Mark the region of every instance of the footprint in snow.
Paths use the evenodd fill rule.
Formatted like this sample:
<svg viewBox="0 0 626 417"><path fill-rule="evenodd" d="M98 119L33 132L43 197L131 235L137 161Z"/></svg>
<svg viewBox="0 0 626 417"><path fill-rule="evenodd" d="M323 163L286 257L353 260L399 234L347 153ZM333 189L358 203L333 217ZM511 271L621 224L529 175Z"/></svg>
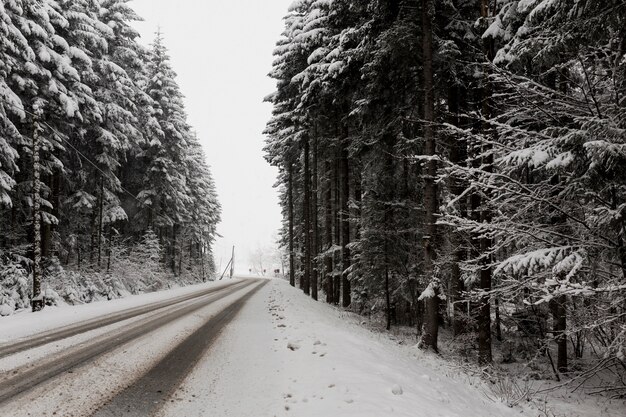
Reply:
<svg viewBox="0 0 626 417"><path fill-rule="evenodd" d="M287 348L293 351L295 351L299 349L300 347L300 345L296 342L290 342L287 344Z"/></svg>

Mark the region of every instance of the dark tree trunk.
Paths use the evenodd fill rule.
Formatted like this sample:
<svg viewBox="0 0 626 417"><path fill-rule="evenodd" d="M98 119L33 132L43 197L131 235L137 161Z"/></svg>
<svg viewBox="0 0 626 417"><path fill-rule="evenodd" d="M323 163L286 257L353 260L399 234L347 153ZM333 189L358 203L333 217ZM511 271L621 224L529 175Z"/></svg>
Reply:
<svg viewBox="0 0 626 417"><path fill-rule="evenodd" d="M182 268L184 253L184 241L181 239L180 247L179 252L178 271L178 276L181 276L182 274Z"/></svg>
<svg viewBox="0 0 626 417"><path fill-rule="evenodd" d="M349 206L350 188L350 176L348 152L345 148L341 154L341 176L342 180L341 189L341 222L342 270L341 274L342 282L342 305L345 309L351 305L351 289L350 282L348 278L348 269L351 263L349 244L350 244L350 210Z"/></svg>
<svg viewBox="0 0 626 417"><path fill-rule="evenodd" d="M90 238L89 257L89 267L91 268L94 266L96 258L98 231L97 227L98 223L98 217L96 209L91 210L90 228L91 232Z"/></svg>
<svg viewBox="0 0 626 417"><path fill-rule="evenodd" d="M334 153L335 157L334 164L334 205L333 209L334 215L334 239L336 247L341 247L341 196L340 162L341 158L339 149L337 148ZM339 305L341 298L341 253L338 251L333 251L333 303Z"/></svg>
<svg viewBox="0 0 626 417"><path fill-rule="evenodd" d="M112 233L113 228L113 224L110 223L108 227L108 239L107 260L107 272L110 272L111 263L112 251L112 245L113 231Z"/></svg>
<svg viewBox="0 0 626 417"><path fill-rule="evenodd" d="M97 233L98 239L97 245L98 257L98 269L101 265L102 251L102 244L103 222L103 217L104 195L104 179L102 176L100 179L100 190L98 208L98 229Z"/></svg>
<svg viewBox="0 0 626 417"><path fill-rule="evenodd" d="M385 289L386 311L386 329L389 330L391 329L391 300L390 295L389 274L389 270L388 265L385 265Z"/></svg>
<svg viewBox="0 0 626 417"><path fill-rule="evenodd" d="M557 368L559 372L564 373L568 371L568 354L566 330L567 330L567 322L566 305L567 301L566 296L561 295L550 301L550 306L553 318L553 334L555 342L557 346Z"/></svg>
<svg viewBox="0 0 626 417"><path fill-rule="evenodd" d="M294 235L294 212L293 189L294 185L293 176L293 167L290 162L288 169L288 211L289 245L289 281L291 286L295 288L295 268Z"/></svg>
<svg viewBox="0 0 626 417"><path fill-rule="evenodd" d="M171 257L170 261L171 269L173 274L176 275L176 257L177 239L178 225L174 224L172 228L172 232L171 253Z"/></svg>
<svg viewBox="0 0 626 417"><path fill-rule="evenodd" d="M421 344L422 348L438 351L439 288L434 275L434 260L435 256L434 245L436 234L437 188L436 180L437 170L437 163L434 158L430 158L426 164L424 180L425 233L423 238L424 260L424 275L433 287L433 293L425 299L425 321ZM434 124L435 120L434 107L435 106L433 68L433 42L432 23L434 16L434 6L432 0L422 0L423 60L424 106L424 155L428 157L434 157L436 153L436 144Z"/></svg>
<svg viewBox="0 0 626 417"><path fill-rule="evenodd" d="M312 258L311 253L311 239L312 231L310 206L311 202L311 181L310 158L310 148L309 139L305 138L303 141L304 155L303 154L304 162L303 185L304 191L303 206L304 228L303 232L304 236L304 264L303 289L304 293L310 295L311 263Z"/></svg>
<svg viewBox="0 0 626 417"><path fill-rule="evenodd" d="M317 131L313 141L313 172L311 202L310 211L311 209L312 232L311 247L312 245L311 288L311 296L314 300L318 300L319 251L319 239L318 216L318 185L319 181L318 176L318 144Z"/></svg>
<svg viewBox="0 0 626 417"><path fill-rule="evenodd" d="M480 247L481 255L484 259L480 274L480 288L483 294L480 300L478 321L479 341L479 363L482 364L492 363L491 306L490 297L489 293L492 288L492 276L491 257L485 254L491 252L492 240L483 236L480 240ZM489 71L488 63L485 67L485 76L483 80L482 97L482 113L485 118L489 118L492 112L491 99L492 94L490 82L488 77ZM492 215L488 207L488 195L485 201L481 201L480 218L481 223L490 223ZM493 167L493 158L488 145L483 146L483 154L488 155L483 159L482 163L486 172L492 172ZM486 59L490 62L494 56L494 50L493 39L489 38L484 41L483 47ZM481 0L481 16L485 19L490 16L489 4L489 0ZM483 123L480 129L485 133L491 128Z"/></svg>
<svg viewBox="0 0 626 417"><path fill-rule="evenodd" d="M334 182L333 179L333 171L331 163L327 161L325 164L327 176L325 195L325 235L327 252L324 257L325 271L325 281L326 301L330 304L334 302L333 271L333 256L330 250L334 246L333 235L333 194L332 190Z"/></svg>

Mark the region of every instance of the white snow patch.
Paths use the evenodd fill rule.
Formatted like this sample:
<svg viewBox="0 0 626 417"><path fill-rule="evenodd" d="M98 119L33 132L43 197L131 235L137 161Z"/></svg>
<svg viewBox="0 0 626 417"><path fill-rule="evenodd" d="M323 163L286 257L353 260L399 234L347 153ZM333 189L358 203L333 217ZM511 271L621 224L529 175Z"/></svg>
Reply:
<svg viewBox="0 0 626 417"><path fill-rule="evenodd" d="M1 305L0 306L0 316L8 316L12 315L13 311L13 309L9 306L5 304Z"/></svg>
<svg viewBox="0 0 626 417"><path fill-rule="evenodd" d="M407 346L402 346L360 326L356 316L307 298L298 290L279 280L273 280L245 305L237 319L224 330L220 338L207 353L159 415L163 417L176 416L198 417L207 415L236 416L318 417L323 416L351 417L388 416L427 417L517 417L520 411L490 401L475 387L467 386L466 382L448 377L436 365L440 360ZM300 348L291 352L284 347L295 342ZM277 327L277 323L286 323L287 327Z"/></svg>

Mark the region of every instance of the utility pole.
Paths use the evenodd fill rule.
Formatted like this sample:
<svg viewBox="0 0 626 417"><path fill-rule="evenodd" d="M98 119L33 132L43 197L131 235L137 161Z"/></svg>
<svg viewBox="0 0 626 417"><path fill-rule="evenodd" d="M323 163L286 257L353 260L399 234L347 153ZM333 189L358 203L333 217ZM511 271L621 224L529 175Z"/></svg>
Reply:
<svg viewBox="0 0 626 417"><path fill-rule="evenodd" d="M233 246L232 252L231 263L230 274L230 278L232 279L234 275L235 255L235 246Z"/></svg>
<svg viewBox="0 0 626 417"><path fill-rule="evenodd" d="M33 287L32 310L34 312L41 311L44 306L43 297L41 293L41 216L40 212L41 208L40 193L41 188L40 175L40 141L39 137L40 129L37 116L34 116L33 123L33 136L32 140L33 144L33 229L34 236L33 243Z"/></svg>
<svg viewBox="0 0 626 417"><path fill-rule="evenodd" d="M201 260L202 274L203 282L206 282L207 279L206 274L204 260L204 243L202 243L200 247L200 254Z"/></svg>

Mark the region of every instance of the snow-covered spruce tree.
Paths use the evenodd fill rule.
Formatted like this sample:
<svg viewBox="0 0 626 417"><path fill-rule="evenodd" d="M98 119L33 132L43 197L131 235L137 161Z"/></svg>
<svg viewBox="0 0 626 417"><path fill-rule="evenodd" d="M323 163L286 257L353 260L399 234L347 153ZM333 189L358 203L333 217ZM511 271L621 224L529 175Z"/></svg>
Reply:
<svg viewBox="0 0 626 417"><path fill-rule="evenodd" d="M216 225L220 222L221 212L221 207L218 201L216 188L209 168L206 163L204 152L196 136L192 134L189 139L189 148L187 159L189 177L187 181L193 203L189 209L189 217L181 235L178 265L180 275L182 267L184 254L188 252L188 267L196 276L201 275L205 280L215 272L212 258L211 248L216 236Z"/></svg>
<svg viewBox="0 0 626 417"><path fill-rule="evenodd" d="M109 42L116 36L110 27L100 21L100 11L99 2L74 0L62 2L62 9L69 23L65 37L80 54L83 61L80 74L88 82L99 110L99 119L84 120L85 130L69 137L72 146L78 150L95 165L80 159L70 158L65 164L67 170L84 173L68 184L69 195L66 201L69 207L80 210L84 213L82 229L90 231L89 252L89 260L91 265L100 269L102 265L104 233L106 226L114 222L126 219L126 213L121 209L118 195L121 190L119 181L116 175L122 156L132 140L136 140L136 123L134 119L132 98L133 84L127 73L110 59Z"/></svg>
<svg viewBox="0 0 626 417"><path fill-rule="evenodd" d="M166 246L165 260L175 273L176 242L180 227L188 217L187 207L191 201L186 180L188 176L186 162L189 143L190 128L187 122L180 89L175 80L176 75L171 67L167 50L163 42L162 34L158 33L147 60L147 73L148 83L145 87L147 93L155 103L155 112L154 117L160 128L160 135L149 137L142 148L142 160L145 165L138 195L140 211L136 216L141 227L152 226Z"/></svg>
<svg viewBox="0 0 626 417"><path fill-rule="evenodd" d="M419 256L415 248L419 243L419 165L412 162L421 150L419 138L420 98L419 67L421 14L413 7L402 8L400 3L383 1L355 6L350 2L338 0L331 2L297 2L287 19L285 36L279 43L273 75L279 80L278 91L269 98L275 103L275 115L268 127L268 161L284 168L278 181L284 184L285 237L295 230L298 239L298 224L293 225L294 219L309 219L311 238L300 236L305 255L304 276L317 277L315 269L323 272L320 283L328 301L348 306L355 297L355 308L366 309L383 304L389 318L392 304L396 305L396 312L404 310L403 321L413 323L417 310ZM306 187L312 190L308 203L298 202L298 188L307 196ZM390 241L383 257L378 256L386 240ZM391 286L384 285L387 274L394 281ZM310 244L313 256L305 256ZM394 233L401 238L391 239Z"/></svg>
<svg viewBox="0 0 626 417"><path fill-rule="evenodd" d="M286 33L279 43L273 75L278 81L278 91L269 98L275 106L267 144L268 160L281 168L279 180L285 217L284 241L292 253L291 268L314 281L315 269L324 270L320 284L328 302L340 302L346 264L354 307L380 305L390 292L390 305L399 300L409 300L411 314L419 318L416 298L429 282L423 276L422 236L429 236L442 293L447 293L449 315L455 333L477 343L479 362L491 362L491 330L496 330L496 338L516 338L527 331L542 342L525 353L545 356L556 372L570 370L569 362L593 349L605 355L597 369L623 364L624 236L623 216L624 70L624 4L620 1L434 1L435 13L431 13L432 80L428 80L423 44L427 22L422 21L423 4L399 1L375 1L365 5L339 0L330 2L296 1L286 21ZM420 182L428 168L439 190L425 200ZM437 200L442 202L436 234L425 218L438 212ZM391 269L390 291L386 291L385 268ZM349 218L348 234L341 226ZM433 311L431 323L443 311ZM294 255L303 253L299 266ZM431 162L440 163L434 174ZM607 312L603 322L598 311Z"/></svg>
<svg viewBox="0 0 626 417"><path fill-rule="evenodd" d="M17 185L14 190L11 217L21 227L15 233L29 239L21 242L32 241L33 234L28 226L31 218L32 192L29 174L32 166L31 139L33 132L33 115L37 114L41 126L45 127L40 134L40 157L43 186L42 190L42 252L45 258L50 256L52 248L52 227L58 223L58 188L54 186L63 170L64 149L60 140L68 138L63 133L59 136L47 126L51 126L59 132L63 132L71 122L78 123L85 117L98 118L98 111L91 97L91 90L82 81L80 73L75 65L83 57L77 49L73 49L59 33L70 25L56 2L36 1L22 4L18 2L5 3L7 14L17 31L12 36L21 40L23 48L16 57L15 65L5 81L19 98L27 116L13 121L23 138L18 149L21 155L18 172L15 177Z"/></svg>
<svg viewBox="0 0 626 417"><path fill-rule="evenodd" d="M587 356L586 348L601 354L594 364L596 372L612 366L618 374L623 371L624 323L623 319L624 277L622 206L624 184L623 157L618 150L624 143L623 109L625 36L623 29L626 10L621 2L576 1L576 7L559 2L514 2L506 3L484 36L495 40L498 47L491 73L492 82L498 88L497 113L482 120L494 128L495 136L480 134L473 137L476 143L487 144L495 164L494 173L477 166L466 171L468 183L491 194L489 205L495 215L489 224L456 218L461 229L491 237L495 243L491 251L494 261L496 286L491 295L506 302L507 309L516 308L513 317L537 322L535 330L518 321L519 331L535 331L543 340L537 352L545 355L555 373L569 370L569 362ZM556 344L554 361L548 341Z"/></svg>
<svg viewBox="0 0 626 417"><path fill-rule="evenodd" d="M380 1L369 5L370 19L362 29L355 27L345 32L361 40L344 59L349 62L356 58L363 63L358 75L365 83L352 82L356 88L352 112L355 124L351 147L361 166L360 236L357 242L359 254L355 262L356 288L355 295L364 309L385 310L388 328L391 324L416 324L421 327L422 316L418 315L417 302L421 287L419 267L422 257L417 249L420 244L420 167L414 161L421 148L418 125L420 103L419 72L420 41L419 10L413 8L400 10L397 3Z"/></svg>
<svg viewBox="0 0 626 417"><path fill-rule="evenodd" d="M161 285L162 272L163 270L161 261L163 249L155 232L149 227L140 240L133 248L130 256L131 264L134 268L135 280L134 284L139 291L144 291L152 287Z"/></svg>
<svg viewBox="0 0 626 417"><path fill-rule="evenodd" d="M130 246L143 235L149 222L132 227L126 223L127 212L136 217L137 201L127 190L137 193L145 189L147 174L159 161L156 152L150 156L146 138L167 137L158 119L165 107L150 96L149 84L154 78L149 64L153 55L137 43L138 35L129 23L139 19L124 0L40 0L30 1L10 0L0 4L0 138L0 226L4 232L0 238L3 265L18 264L27 272L31 267L33 232L32 141L36 115L40 126L41 196L41 250L44 257L44 274L49 273L50 285L56 285L59 293L67 293L60 287L71 281L75 292L89 287L90 297L74 294L74 300L89 300L108 295L106 277L95 272L84 272L91 277L64 276L63 268L81 270L100 261L100 267L110 269L111 239L113 235ZM171 268L175 258L182 259L182 249L188 242L200 240L200 248L189 251L195 265L201 265L199 253L209 257L219 211L210 171L199 152L188 161L181 150L178 155L169 148L164 153L174 155L184 199L178 198L159 219L176 219L187 240L169 245L168 261ZM160 118L164 124L187 125L182 112L182 117ZM199 192L192 195L184 182L197 179ZM190 128L186 127L180 143L184 149L191 140ZM190 215L182 215L190 209L194 214L193 223ZM165 243L174 240L161 233ZM174 107L182 103L181 99L174 99ZM200 276L199 269L193 273L196 278ZM203 259L209 267L211 259Z"/></svg>
<svg viewBox="0 0 626 417"><path fill-rule="evenodd" d="M624 154L618 150L626 145L624 99L626 58L626 6L621 2L578 1L574 8L561 4L540 3L527 9L511 3L524 18L522 26L496 57L496 61L514 69L520 60L532 60L536 71L515 71L523 77L515 80L518 93L543 101L548 99L554 104L549 108L539 104L522 113L520 132L525 140L518 151L504 157L503 161L509 169L525 166L531 177L528 186L542 200L547 217L542 223L552 227L542 227L548 235L539 234L540 241L533 239L524 250L518 249L498 267L502 273L531 275L539 279L537 288L531 294L533 304L548 303L552 319L553 333L558 349L557 367L562 371L568 368L567 336L572 335L580 339L583 329L591 332L586 341L603 353L604 366L615 366L622 375L626 323L623 318L626 280L623 209L626 183ZM589 314L589 305L605 314ZM535 33L531 36L522 34L527 27ZM532 127L527 124L528 117L534 118ZM538 218L527 222L536 227ZM535 261L525 265L524 259Z"/></svg>
<svg viewBox="0 0 626 417"><path fill-rule="evenodd" d="M10 13L10 4L5 6L4 2L0 7L0 37L2 41L0 45L0 206L4 208L10 208L14 205L11 194L15 185L15 175L18 169L17 161L19 157L17 149L22 141L21 135L13 120L21 121L27 118L23 109L23 105L20 99L7 83L7 79L14 69L24 58L24 54L28 47L26 41L12 20ZM10 230L12 225L7 224L2 230ZM9 239L10 233L4 233L4 240ZM7 246L9 242L4 241L2 245Z"/></svg>
<svg viewBox="0 0 626 417"><path fill-rule="evenodd" d="M309 178L299 181L301 144L307 140L302 111L298 108L300 89L294 77L306 68L306 56L295 41L296 36L300 33L304 24L303 19L311 1L307 2L295 2L290 8L289 13L285 18L285 29L274 53L275 58L270 76L277 80L277 91L265 99L274 104L273 118L269 121L265 132L268 136L265 148L267 162L280 168L282 180L286 183L284 201L287 207L287 214L282 233L290 252L290 283L295 286L298 265L297 252L304 248L299 246L304 240L297 219L305 219L301 216L304 203L302 198L295 198L301 194L296 191L296 187L302 187ZM303 266L304 273L299 282L302 289L308 285L310 266Z"/></svg>

